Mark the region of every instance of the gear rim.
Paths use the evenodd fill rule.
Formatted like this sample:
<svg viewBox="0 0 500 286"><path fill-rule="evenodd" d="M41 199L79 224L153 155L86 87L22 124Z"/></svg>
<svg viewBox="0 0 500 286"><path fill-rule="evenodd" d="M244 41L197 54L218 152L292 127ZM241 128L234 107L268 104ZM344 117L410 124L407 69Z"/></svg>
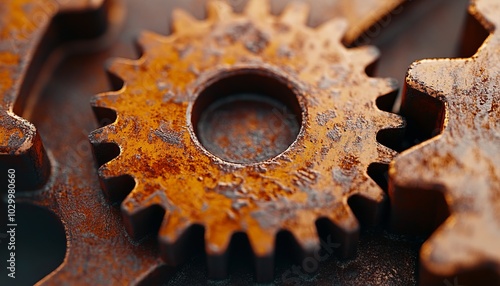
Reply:
<svg viewBox="0 0 500 286"><path fill-rule="evenodd" d="M186 120L188 129L195 144L207 154L217 157L226 163L236 165L250 166L273 160L287 152L298 140L302 135L304 128L304 122L302 119L307 111L306 107L302 101L304 96L295 85L294 82L281 75L270 70L264 69L260 66L250 66L232 67L223 71L217 71L211 78L207 80L205 85L198 87L195 92L195 100L191 101L187 109L187 116ZM198 111L194 111L197 107L201 95L209 88L220 81L226 80L235 76L245 76L248 75L266 77L281 85L287 85L288 90L294 98L290 100L293 105L297 104L300 114L299 125L299 129L292 142L286 148L275 155L262 160L250 162L235 162L217 155L210 151L202 142L199 137L197 129L198 122L194 123L192 118L200 117L203 112L218 100L231 97L234 95L226 95L218 99L214 100ZM284 105L288 106L284 100L277 99L275 96L262 95L263 97L278 101ZM200 114L195 116L193 112Z"/></svg>

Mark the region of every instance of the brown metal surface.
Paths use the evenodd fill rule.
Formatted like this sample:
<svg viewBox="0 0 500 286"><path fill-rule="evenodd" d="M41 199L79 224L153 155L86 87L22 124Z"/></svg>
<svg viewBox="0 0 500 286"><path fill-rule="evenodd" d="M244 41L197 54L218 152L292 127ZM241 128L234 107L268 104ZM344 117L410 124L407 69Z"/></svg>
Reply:
<svg viewBox="0 0 500 286"><path fill-rule="evenodd" d="M401 154L390 167L390 192L393 209L392 217L395 227L412 231L419 230L431 231L439 226L424 244L420 253L420 285L442 285L444 279L460 276L460 284L497 285L500 281L500 100L499 92L500 76L500 34L494 31L500 24L500 2L492 0L476 0L470 5L470 12L491 34L473 57L464 59L425 60L414 63L409 70L406 81L407 87L402 107L402 113L410 118L419 122L422 128L435 128L436 137Z"/></svg>
<svg viewBox="0 0 500 286"><path fill-rule="evenodd" d="M315 224L318 219L326 218L333 224L334 240L340 242L342 255L350 256L355 253L359 224L347 202L353 196L364 202L361 216L372 222L377 221L385 195L383 191L367 174L370 164L388 164L397 153L377 142L377 132L383 129L401 129L404 125L401 117L378 110L375 99L395 91L393 80L369 78L363 70L377 58L378 52L371 47L346 50L340 42L346 23L334 19L313 30L305 25L308 14L307 5L290 4L279 17L271 16L268 1L256 0L249 2L243 14L233 14L230 6L221 1L209 1L207 21L198 21L179 9L174 11L173 34L167 37L145 32L139 40L145 54L137 61L118 59L113 61L110 70L125 81L120 90L99 95L93 101L99 120L104 120L111 109L117 112L117 118L115 122L94 132L91 137L98 158L109 157L109 144L117 144L121 153L98 170L107 196L115 199L134 188L121 205L126 227L132 237L141 238L146 226L164 215L156 207L166 210L158 233L161 255L168 264L175 265L182 261L189 246L182 243L183 236L192 225L202 225L205 230L205 248L209 258L209 270L213 276L224 276L226 272L224 255L234 233L245 232L257 259L257 276L261 279L271 279L275 237L280 230L291 232L305 253L311 253L320 247ZM272 90L272 97L286 103L301 122L300 130L295 141L282 153L259 162L229 162L211 154L198 142L196 129L203 108L210 102L240 92L261 93ZM240 138L223 138L227 141Z"/></svg>
<svg viewBox="0 0 500 286"><path fill-rule="evenodd" d="M124 232L119 214L113 207L104 202L98 192L92 192L98 185L97 180L90 182L80 177L85 173L85 165L92 166L92 156L89 147L82 143L86 135L72 136L74 143L63 142L60 136L52 136L49 145L53 152L46 153L36 130L31 123L17 115L23 112L31 95L30 90L33 86L36 78L42 77L39 73L42 69L42 65L56 46L64 41L64 31L70 31L73 36L85 38L90 29L85 20L101 25L94 17L96 11L98 18L107 6L101 1L78 0L74 1L15 1L0 2L0 29L1 33L0 72L1 123L0 127L1 153L0 162L2 168L13 168L20 175L16 183L16 190L35 189L37 191L23 194L17 192L16 197L19 224L18 231L17 266L22 268L23 241L29 245L38 243L22 236L30 224L22 219L21 213L26 202L41 206L53 212L60 220L62 224L54 222L54 227L64 229L68 247L62 264L38 284L61 285L76 281L84 285L93 285L135 283L154 270L160 263L154 254L155 248L151 243L146 241L140 245L130 241ZM78 146L76 163L74 154L64 152L70 146ZM109 22L117 19L112 18L120 8L115 7L105 19ZM2 276L0 285L8 285L14 281L5 281L6 274ZM71 126L63 126L61 135L72 129ZM60 116L59 121L71 122ZM83 28L82 34L77 33L78 28ZM43 112L34 111L35 117ZM18 276L16 281L26 281ZM24 273L25 277L29 277L32 273ZM53 228L47 226L42 232ZM2 252L7 249L2 243ZM35 256L26 259L39 259ZM85 158L81 157L86 149ZM50 126L58 126L57 122ZM87 174L85 178L93 178ZM46 184L38 189L42 183ZM62 16L69 15L68 19Z"/></svg>
<svg viewBox="0 0 500 286"><path fill-rule="evenodd" d="M0 170L4 171L8 168L15 168L20 171L26 176L26 180L20 181L17 186L19 190L35 189L40 187L48 180L50 173L50 164L39 134L34 126L29 122L21 117L17 116L25 107L30 87L37 76L41 66L52 49L56 41L50 26L51 21L57 14L95 9L102 5L103 0L92 1L80 0L63 0L59 1L51 0L40 1L26 0L9 0L0 2L0 120Z"/></svg>
<svg viewBox="0 0 500 286"><path fill-rule="evenodd" d="M0 53L1 70L0 101L0 116L2 124L0 126L0 148L2 171L6 170L7 166L23 170L30 178L25 187L21 184L20 188L34 188L39 187L47 180L50 170L50 165L39 135L32 124L14 114L14 104L20 95L23 79L27 76L28 64L32 59L36 46L41 40L44 31L53 15L57 12L59 7L56 2L50 1L46 8L40 1L3 1L0 5L0 37L3 49ZM35 14L39 15L37 23L31 22ZM17 101L21 103L21 98Z"/></svg>
<svg viewBox="0 0 500 286"><path fill-rule="evenodd" d="M141 1L127 1L129 12L125 29L116 44L103 51L69 57L58 68L40 100L35 105L35 111L27 111L31 115L26 117L21 107L16 112L19 96L14 107L15 114L22 115L35 123L42 136L50 158L52 171L49 182L38 192L24 194L18 204L36 204L53 211L63 224L68 246L64 261L54 272L40 282L45 285L69 284L75 281L87 285L108 284L116 285L160 282L198 284L207 282L204 256L198 257L181 267L165 267L159 256L155 238L138 241L131 240L124 230L120 210L110 204L102 195L86 138L88 131L96 128L88 102L89 95L104 90L109 90L101 64L110 56L135 57L132 40L144 27L165 33L170 10L175 6L187 8L199 18L204 18L202 1L193 0L163 1L151 0L145 3ZM359 252L355 258L347 261L331 259L323 263L318 273L310 276L289 276L292 265L284 263L277 266L275 284L292 283L319 284L323 283L386 284L408 285L414 283L415 260L414 253L419 243L408 243L407 239L385 232L363 231L359 244ZM349 23L347 34L365 20L374 23L389 9L390 2L370 1L314 1L309 1L312 8L309 24L316 25L335 16L347 16ZM290 109L273 103L261 120L255 123L271 123L281 126L280 117L285 120L285 131L293 131L297 115ZM225 285L252 283L251 266L246 265L244 270L237 271L229 279L219 282ZM278 14L287 1L273 1L273 13ZM37 242L31 237L27 237L21 249L27 249ZM0 43L2 51L12 49L10 38ZM19 263L30 260L38 251L35 247L27 258L19 257ZM26 52L19 55L33 58L24 62L31 65L36 57ZM243 7L245 1L229 1L234 6ZM20 85L30 89L30 81L21 81ZM40 32L37 37L46 38L52 34ZM206 121L214 126L220 123L216 120ZM1 60L3 69L10 57ZM0 9L0 21L4 20L3 9ZM91 1L72 1L71 3L91 3ZM0 163L7 162L7 157L1 157ZM49 2L38 1L50 8ZM249 151L238 159L248 157ZM310 222L308 232L315 226ZM356 67L361 75L363 67ZM27 17L31 21L39 17ZM282 146L288 147L287 139ZM231 130L220 134L231 134ZM46 58L41 56L40 63ZM31 100L31 94L25 98ZM0 284L4 284L1 276Z"/></svg>

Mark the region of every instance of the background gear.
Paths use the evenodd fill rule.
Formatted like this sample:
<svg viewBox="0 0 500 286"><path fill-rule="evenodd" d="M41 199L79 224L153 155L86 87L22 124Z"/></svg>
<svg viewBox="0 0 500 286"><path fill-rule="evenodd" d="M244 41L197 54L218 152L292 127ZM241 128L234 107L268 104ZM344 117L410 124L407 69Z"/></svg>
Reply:
<svg viewBox="0 0 500 286"><path fill-rule="evenodd" d="M434 127L440 134L430 140L403 153L395 161L390 170L391 179L390 190L393 212L391 217L397 229L430 231L440 225L420 250L420 284L425 285L442 285L443 279L461 276L460 284L498 284L500 272L500 171L500 99L499 94L500 72L500 35L494 31L500 24L500 2L492 0L476 0L470 7L470 13L492 33L477 53L471 58L459 59L424 60L414 63L410 68L407 78L407 88L402 107L402 113L423 126ZM432 122L430 114L439 111L438 122Z"/></svg>

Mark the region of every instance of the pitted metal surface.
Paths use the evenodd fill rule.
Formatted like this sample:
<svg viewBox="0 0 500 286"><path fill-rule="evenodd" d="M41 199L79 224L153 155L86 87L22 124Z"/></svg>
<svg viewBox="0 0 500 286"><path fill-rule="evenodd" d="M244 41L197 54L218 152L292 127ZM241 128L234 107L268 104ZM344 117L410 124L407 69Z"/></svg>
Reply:
<svg viewBox="0 0 500 286"><path fill-rule="evenodd" d="M24 110L29 93L29 88L33 83L42 64L54 46L55 39L50 24L54 17L63 13L94 10L103 5L103 0L92 1L80 0L46 0L42 1L24 0L8 0L0 2L0 117L2 124L0 124L0 169L15 168L23 171L26 179L18 183L19 190L32 190L40 187L48 180L50 173L50 164L39 134L33 124L18 115Z"/></svg>
<svg viewBox="0 0 500 286"><path fill-rule="evenodd" d="M500 24L500 2L489 0L476 0L470 5L470 13L492 33L473 57L464 59L420 60L411 66L407 78L407 88L401 111L424 122L425 110L439 105L440 115L435 125L440 134L430 140L403 153L395 161L390 170L391 182L390 192L393 205L393 220L396 227L407 229L420 227L428 231L439 225L449 211L449 216L424 244L420 253L421 265L421 285L440 284L446 278L461 275L463 284L467 278L474 283L484 280L487 284L498 283L500 272L500 168L500 99L499 95L500 73L500 36L495 30ZM447 204L447 209L437 210Z"/></svg>
<svg viewBox="0 0 500 286"><path fill-rule="evenodd" d="M266 279L272 277L272 267L259 267L272 264L275 237L281 229L291 232L304 252L311 253L320 246L315 224L319 218L327 218L338 230L335 239L340 242L343 256L354 255L359 225L347 202L354 195L368 201L365 211L375 222L385 196L383 190L366 174L371 163L388 164L397 153L377 142L377 132L383 129L401 129L405 125L400 117L378 110L375 102L377 98L393 92L395 87L391 79L369 78L363 70L376 59L378 52L372 47L345 49L340 42L346 23L334 19L313 30L304 24L308 14L307 5L291 3L279 17L270 15L269 1L249 1L243 14L234 14L229 6L221 1L209 1L207 21L198 21L179 9L174 11L173 34L167 37L145 32L139 40L145 54L137 61L118 59L113 61L109 70L125 81L120 90L99 95L93 101L98 116L111 109L117 112L116 122L93 132L91 138L99 158L102 144L117 144L121 153L99 169L99 173L107 195L114 197L128 187L133 189L121 205L127 230L133 237L141 238L144 225L155 219L148 209L159 206L166 211L159 231L160 254L167 263L176 265L186 257L180 243L183 234L194 224L205 227L205 249L210 257L223 257L234 233L243 232L247 235L257 260L257 276ZM225 161L207 151L197 140L196 125L204 102L223 97L225 92L265 92L264 86L271 86L275 98L287 102L301 120L301 128L296 140L281 154L260 162L247 163ZM209 270L216 276L225 274L226 262L223 258L220 263L209 263ZM235 86L227 82L222 89L209 90L218 82L229 78ZM126 177L132 184L122 184Z"/></svg>
<svg viewBox="0 0 500 286"><path fill-rule="evenodd" d="M68 244L66 256L61 266L39 283L44 285L64 284L76 281L85 284L102 284L181 283L206 283L206 262L202 254L200 263L190 262L179 267L166 267L159 255L155 236L138 241L131 240L124 228L121 211L102 196L90 155L90 147L85 144L87 131L96 128L86 108L89 94L108 89L103 81L102 62L111 55L134 57L135 53L127 51L131 34L136 35L136 26L154 26L155 30L164 31L164 27L157 23L160 17L143 17L156 14L138 4L127 4L132 8L128 15L133 23L125 28L127 36L107 51L86 56L72 56L55 75L57 84L50 86L29 117L23 114L23 108L33 97L23 91L30 89L31 77L44 76L30 71L31 65L40 65L49 53L36 54L37 41L50 45L40 45L50 50L58 41L46 40L54 15L98 9L102 10L102 1L68 1L60 0L58 5L50 1L32 1L34 5L20 1L7 1L7 5L21 4L16 10L33 13L22 16L8 17L17 13L5 13L5 9L0 9L0 21L7 19L1 25L17 21L24 32L28 28L41 29L30 34L22 44L13 44L13 31L0 42L0 50L7 51L4 58L0 56L1 72L17 71L21 75L14 80L19 88L17 94L10 89L0 95L14 95L8 101L13 107L0 125L9 129L1 139L8 143L1 151L8 150L9 155L0 157L0 165L7 162L6 166L18 169L24 176L29 172L15 164L16 160L37 171L39 180L26 179L19 183L36 183L22 189L35 189L49 179L41 190L21 194L20 203L36 204L54 212L64 227ZM253 131L260 130L263 122L265 127L277 125L291 134L276 133L272 130L263 130L261 135L257 131L250 136L243 130L237 128L202 134L201 123L210 123L209 127L223 126L241 111L222 105L222 110L228 112L226 117L202 118L203 113L199 112L198 132L194 127L186 132L199 143L196 150L204 150L206 157L217 157L223 161L221 165L261 165L288 152L297 145L294 141L298 134L304 138L304 123L315 120L314 127L328 128L335 123L328 133L316 136L350 146L346 140L367 124L364 120L351 120L346 117L355 117L359 113L353 112L347 116L339 111L350 109L350 104L333 102L333 106L322 106L327 111L318 115L315 119L308 114L304 118L302 107L311 104L306 99L308 94L292 91L293 96L283 99L271 100L251 97L251 104L270 104L270 113L261 114L247 113ZM309 276L296 276L292 273L282 263L276 267L275 284L286 284L295 282L314 284L329 282L333 283L414 284L415 252L419 242L409 244L407 238L396 237L392 234L364 231L359 243L360 253L347 261L331 259L322 264L319 273ZM313 27L332 17L345 17L349 23L342 39L343 43L350 44L378 20L392 11L392 16L409 11L394 8L403 1L319 1L311 1L312 10L308 22ZM300 243L309 251L317 249L314 216L324 213L321 208L339 199L328 196L326 200L311 195L311 188L307 188L307 198L302 201L304 208L297 208L283 214L279 211L286 208L290 201L286 191L277 201L279 208L269 207L272 198L266 198L262 206L266 212L255 211L251 217L258 227L270 228L284 220L291 220L313 204L318 207L302 233L299 226L295 233L306 238ZM222 37L240 43L251 56L262 53L273 39L251 31L253 27L239 26L234 29L224 31ZM214 188L212 195L222 197L230 202L226 220L235 220L233 209L247 209L249 202L257 206L253 198L242 200L235 196L247 195L239 178L229 178L236 184L223 184ZM349 180L365 170L368 159L360 160L354 156L345 156L341 159L335 157L332 164L340 169L329 174L339 189L349 185ZM182 145L182 132L170 132L167 120L161 119L148 134L155 146L164 144L176 147ZM339 46L341 31L334 31L335 48L347 52L343 60L352 59L352 70L359 68L354 74L363 75L365 66L375 57L362 52L358 54ZM299 191L309 184L319 184L322 175L313 168L309 167L293 172L290 181ZM163 10L166 15L173 6L182 6L193 12L197 18L202 18L200 1L173 1ZM265 69L264 78L270 78L273 86L283 86L294 81L287 77L290 71L274 72ZM247 269L232 274L230 278L219 282L223 285L235 283L248 283L254 279ZM316 85L324 91L338 84L336 76L345 73L338 67L334 65L335 75L330 78L325 77ZM38 144L38 148L28 147L28 160L22 159L10 151L20 150L15 145L31 144L30 140L24 141L24 134ZM370 208L365 211L365 222L374 219L381 208L377 201L368 200ZM294 28L304 29L314 34L315 29L304 27L308 16L301 8L296 15L301 19ZM155 208L149 224L135 223L137 227L152 227L162 218L162 212ZM232 148L225 158L215 149L210 149L207 143L213 143L216 148L226 141ZM212 277L223 274L224 266L216 270L210 266L211 262L222 263L215 254L208 261ZM347 206L347 198L352 195L360 199L360 193L349 189L345 192L331 191L341 193L343 206ZM375 99L383 91L368 88L363 98ZM38 131L21 116L35 122L44 140L46 153L38 137ZM239 145L228 135L245 136L246 145ZM286 1L273 1L273 14L282 9ZM166 81L154 82L158 90L167 91L169 87ZM295 56L287 49L281 48L276 51L284 58ZM10 85L11 78L1 76L0 89ZM109 145L103 144L111 149L101 151L106 155L101 162L117 151ZM242 8L245 1L227 1L234 6ZM255 64L250 69L258 78L260 65ZM338 235L336 237L355 242L355 236ZM179 56L189 56L191 50L177 50ZM268 138L268 142L256 146L253 140ZM162 164L156 164L145 169L147 175ZM109 110L102 109L101 117L107 122ZM303 220L287 224L290 229L302 224ZM385 163L396 153L391 152L385 157L379 159ZM241 101L243 112L248 112L248 102ZM163 99L167 100L177 94L165 92ZM125 194L109 193L115 199L123 198ZM365 130L360 134L379 131L378 127ZM365 149L368 145L353 141L356 146ZM149 43L168 38L163 36L155 37ZM227 70L221 71L231 79L235 77ZM270 268L265 259L260 261L259 265ZM299 110L294 104L293 97L299 98ZM360 136L368 141L377 142L370 136ZM130 186L130 180L121 180L125 187ZM161 1L152 1L152 6L160 6ZM148 222L148 217L141 217L138 222ZM257 270L264 276L269 275L269 271ZM391 21L390 16L383 19L383 24ZM377 186L373 190L373 194L381 193ZM309 148L318 147L308 143L303 145ZM373 103L367 110L377 110ZM144 70L133 74L144 76ZM351 97L341 93L338 97L346 98ZM237 34L243 32L245 36L239 39ZM214 82L222 79L217 76L213 76ZM50 155L50 165L47 160L45 153ZM357 101L352 100L352 106L357 107ZM393 117L389 120L393 123L398 120ZM196 74L199 70L188 68ZM393 85L388 82L387 91ZM352 131L344 133L344 127ZM19 47L33 45L28 49ZM341 86L354 83L348 81ZM347 119L339 124L340 118ZM274 145L281 146L273 151ZM265 215L270 211L274 216ZM320 159L319 165L326 163ZM20 122L11 124L14 119ZM163 169L165 174L171 170Z"/></svg>

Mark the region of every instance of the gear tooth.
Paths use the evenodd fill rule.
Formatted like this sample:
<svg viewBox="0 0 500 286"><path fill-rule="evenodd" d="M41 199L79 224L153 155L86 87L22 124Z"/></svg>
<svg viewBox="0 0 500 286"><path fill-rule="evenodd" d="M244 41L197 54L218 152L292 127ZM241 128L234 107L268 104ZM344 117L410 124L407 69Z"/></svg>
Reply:
<svg viewBox="0 0 500 286"><path fill-rule="evenodd" d="M207 13L208 19L214 20L217 21L223 20L229 18L233 13L231 6L229 6L226 2L218 0L212 0L207 3Z"/></svg>
<svg viewBox="0 0 500 286"><path fill-rule="evenodd" d="M180 216L178 212L174 211L167 214L163 219L159 234L160 254L163 259L168 265L175 266L183 262L185 259L189 250L189 246L184 243L182 236L186 235L189 230L189 228L193 226L192 222L184 217Z"/></svg>
<svg viewBox="0 0 500 286"><path fill-rule="evenodd" d="M389 170L390 181L392 192L399 192L400 186L400 181L406 181L405 179L401 180L401 177L406 177L408 174L413 172L412 164L409 165L407 164L417 159L420 163L418 153L414 153L410 150L404 152L399 155L397 159L393 162L391 162ZM391 194L392 198L395 194ZM407 170L410 171L407 174ZM411 168L410 170L407 168Z"/></svg>
<svg viewBox="0 0 500 286"><path fill-rule="evenodd" d="M449 94L454 92L454 84L457 80L457 73L450 73L450 70L458 69L464 66L465 59L455 59L449 63L447 59L428 59L426 60L422 60L412 63L408 70L406 77L406 84L415 89L425 93L432 97L436 97L440 94ZM439 90L439 92L435 91Z"/></svg>
<svg viewBox="0 0 500 286"><path fill-rule="evenodd" d="M136 207L137 203L137 199L135 194L136 194L141 191L142 186L143 185L139 183L134 187L133 192L125 198L120 207L123 215L125 216L129 216L130 217L134 215L148 207L142 204L138 208Z"/></svg>
<svg viewBox="0 0 500 286"><path fill-rule="evenodd" d="M101 134L102 134L102 128L98 128L100 129L93 130L88 136L91 144L98 144L102 142L103 141L102 137L103 138Z"/></svg>
<svg viewBox="0 0 500 286"><path fill-rule="evenodd" d="M271 9L270 1L268 0L249 0L245 8L245 14L252 17L259 18L263 18L269 15L270 15Z"/></svg>
<svg viewBox="0 0 500 286"><path fill-rule="evenodd" d="M401 180L409 184L417 184L422 187L426 186L435 185L436 178L431 176L428 170L433 168L428 165L432 163L432 159L439 155L440 155L440 148L437 143L440 137L441 136L437 136L424 143L413 147L398 155L395 161L391 164L390 171L391 182L398 186Z"/></svg>
<svg viewBox="0 0 500 286"><path fill-rule="evenodd" d="M422 73L428 73L431 71L424 69L427 65L436 60L431 60L425 59L427 60L419 60L412 63L409 67L405 79L407 84L411 85L416 82L420 81L420 76L421 78Z"/></svg>
<svg viewBox="0 0 500 286"><path fill-rule="evenodd" d="M193 26L197 26L200 22L194 17L189 13L182 9L177 8L173 10L172 17L173 18L172 23L172 29L174 32L181 33L185 31L193 29Z"/></svg>
<svg viewBox="0 0 500 286"><path fill-rule="evenodd" d="M348 200L349 205L352 211L355 213L356 217L363 225L374 226L378 225L382 217L384 210L384 203L387 198L385 192L381 188L371 177L366 174L365 176L365 180L357 186L358 191L350 196Z"/></svg>
<svg viewBox="0 0 500 286"><path fill-rule="evenodd" d="M380 51L374 46L361 46L363 47L358 47L349 49L349 53L351 53L351 57L354 59L364 68L377 61L380 56Z"/></svg>
<svg viewBox="0 0 500 286"><path fill-rule="evenodd" d="M259 229L254 229L254 231L249 231L248 236L252 249L254 253L257 257L261 257L274 255L275 232L271 233L267 231Z"/></svg>
<svg viewBox="0 0 500 286"><path fill-rule="evenodd" d="M379 144L377 144L377 150L378 154L377 163L389 164L398 154L399 153L383 145Z"/></svg>
<svg viewBox="0 0 500 286"><path fill-rule="evenodd" d="M159 43L161 43L161 40L165 38L164 36L150 31L142 31L140 34L138 41L139 45L141 46L143 50L146 50Z"/></svg>
<svg viewBox="0 0 500 286"><path fill-rule="evenodd" d="M120 58L115 58L108 62L107 69L110 73L111 73L123 80L126 81L134 77L135 75L134 70L138 65L138 61L136 60L132 60Z"/></svg>
<svg viewBox="0 0 500 286"><path fill-rule="evenodd" d="M500 26L500 21L498 18L498 8L496 1L485 1L476 0L472 1L469 7L469 13L477 19L485 29L492 33Z"/></svg>
<svg viewBox="0 0 500 286"><path fill-rule="evenodd" d="M109 179L114 177L118 177L125 174L124 173L123 171L122 173L120 160L121 158L119 154L118 156L109 161L105 163L98 169L98 173L101 179Z"/></svg>
<svg viewBox="0 0 500 286"><path fill-rule="evenodd" d="M133 187L128 189L127 192L123 192L119 195L125 197L121 205L121 211L125 227L130 236L137 240L142 238L151 233L157 234L159 226L166 216L166 209L164 206L153 199L149 199L144 203L139 199L141 199L138 194L145 194L144 185L127 175L122 177L133 179ZM114 192L118 191L115 185ZM145 225L144 221L150 222Z"/></svg>
<svg viewBox="0 0 500 286"><path fill-rule="evenodd" d="M393 78L385 78L386 84L390 90L390 91L386 93L389 93L395 91L399 89L399 81L397 79Z"/></svg>
<svg viewBox="0 0 500 286"><path fill-rule="evenodd" d="M92 144L112 143L116 143L109 139L109 135L115 133L115 128L116 125L113 123L95 130L90 133L89 135L89 139L90 139Z"/></svg>
<svg viewBox="0 0 500 286"><path fill-rule="evenodd" d="M305 25L307 22L309 15L310 9L309 5L303 2L292 2L288 4L287 4L281 16L281 21L292 25L297 24Z"/></svg>
<svg viewBox="0 0 500 286"><path fill-rule="evenodd" d="M420 252L420 256L422 271L426 272L431 275L422 275L423 277L442 276L452 276L464 269L473 269L478 270L485 266L482 257L474 254L478 252L485 253L489 252L492 253L496 252L492 248L496 239L495 237L483 237L484 244L479 243L472 237L476 234L482 231L483 225L476 217L469 217L462 215L456 215L448 218L431 236L423 245ZM498 252L494 255L498 258ZM487 241L493 242L488 245ZM460 251L455 250L460 249Z"/></svg>
<svg viewBox="0 0 500 286"><path fill-rule="evenodd" d="M214 255L220 255L226 252L230 242L233 234L233 230L229 228L218 225L207 226L205 233L205 238L206 248L207 254Z"/></svg>
<svg viewBox="0 0 500 286"><path fill-rule="evenodd" d="M271 281L274 275L274 255L276 235L274 232L270 233L260 229L255 229L247 232L248 238L252 249L255 256L255 264L257 280L258 282Z"/></svg>
<svg viewBox="0 0 500 286"><path fill-rule="evenodd" d="M320 242L317 230L314 223L312 221L306 225L302 225L299 227L295 227L289 230L292 234L303 252L303 253L307 255L312 253L320 248Z"/></svg>
<svg viewBox="0 0 500 286"><path fill-rule="evenodd" d="M342 19L334 19L326 22L322 24L317 28L317 32L319 36L325 38L329 40L333 43L335 42L339 42L347 31L348 24L346 20Z"/></svg>
<svg viewBox="0 0 500 286"><path fill-rule="evenodd" d="M398 81L392 78L376 78L370 77L369 80L370 86L375 89L378 90L378 94L374 94L376 98L379 98L392 93L398 90L399 86Z"/></svg>
<svg viewBox="0 0 500 286"><path fill-rule="evenodd" d="M115 91L102 93L92 96L91 100L90 101L92 107L97 108L104 108L111 109L115 111L117 111L112 107L116 104L114 104L120 96L121 95L123 90L119 90L121 91Z"/></svg>
<svg viewBox="0 0 500 286"><path fill-rule="evenodd" d="M327 216L329 223L330 221L331 232L333 236L334 241L340 244L339 255L344 258L352 257L355 255L359 236L359 224L357 219L349 206L347 204L343 206L336 209L334 213Z"/></svg>
<svg viewBox="0 0 500 286"><path fill-rule="evenodd" d="M381 129L401 129L406 127L406 123L404 119L399 115L393 113L382 111L380 111L381 117L381 125L378 127Z"/></svg>
<svg viewBox="0 0 500 286"><path fill-rule="evenodd" d="M98 173L102 189L105 195L110 201L115 202L119 202L123 201L126 197L136 186L136 181L132 176L125 173L121 171L120 164L120 155L118 154L113 159L105 158L107 159L99 158L97 159L103 162L98 164L104 164L98 169ZM104 161L109 160L108 163ZM113 144L107 144L110 145L115 145Z"/></svg>
<svg viewBox="0 0 500 286"><path fill-rule="evenodd" d="M110 134L114 134L116 125L115 123L112 123L96 130L90 133L88 137L93 149L93 153L96 160L97 166L102 166L116 158L120 155L121 151L119 144L110 138ZM102 175L106 175L106 173L102 173ZM112 174L108 176L113 176Z"/></svg>
<svg viewBox="0 0 500 286"><path fill-rule="evenodd" d="M116 122L117 116L117 111L115 107L118 99L121 95L124 89L120 90L122 91L104 93L96 95L91 98L91 106L96 117L98 121L100 127L106 126Z"/></svg>
<svg viewBox="0 0 500 286"><path fill-rule="evenodd" d="M377 184L371 177L367 176L366 175L366 180L361 184L359 186L359 192L353 195L359 195L371 201L376 204L381 204L386 198L384 191ZM386 148L387 150L391 151L393 151L387 148ZM397 154L394 150L393 152Z"/></svg>
<svg viewBox="0 0 500 286"><path fill-rule="evenodd" d="M233 231L229 228L218 225L212 225L206 227L205 236L205 247L207 255L208 263L207 262L208 268L209 277L213 279L219 279L227 277L228 265L228 249L233 235Z"/></svg>
<svg viewBox="0 0 500 286"><path fill-rule="evenodd" d="M400 154L390 165L389 170L389 194L391 201L391 221L392 228L402 232L413 233L427 233L434 230L437 221L448 212L446 204L446 187L443 183L443 179L438 176L434 170L438 169L439 173L446 173L448 167L442 165L443 151L447 153L446 148L441 145L440 136L437 136ZM424 215L421 214L421 209L427 207L433 209ZM439 164L439 169L435 164Z"/></svg>
<svg viewBox="0 0 500 286"><path fill-rule="evenodd" d="M192 222L184 217L180 216L178 212L175 211L168 214L164 219L161 226L159 235L161 239L161 243L168 244L173 244L178 241L179 237L192 225Z"/></svg>
<svg viewBox="0 0 500 286"><path fill-rule="evenodd" d="M464 254L469 249L460 244L465 241L458 239L449 239L448 235L453 235L457 234L453 232L453 226L456 222L456 218L448 218L431 236L428 240L425 241L421 248L420 255L421 262L425 265L426 264L430 264L437 267L441 265L446 265L448 268L452 262L454 264L458 261L452 261L456 255L445 255L438 253L446 249L461 249L460 254ZM461 261L467 261L471 257L467 256L465 260ZM439 262L433 261L435 258L439 258ZM460 245L452 245L455 243Z"/></svg>

